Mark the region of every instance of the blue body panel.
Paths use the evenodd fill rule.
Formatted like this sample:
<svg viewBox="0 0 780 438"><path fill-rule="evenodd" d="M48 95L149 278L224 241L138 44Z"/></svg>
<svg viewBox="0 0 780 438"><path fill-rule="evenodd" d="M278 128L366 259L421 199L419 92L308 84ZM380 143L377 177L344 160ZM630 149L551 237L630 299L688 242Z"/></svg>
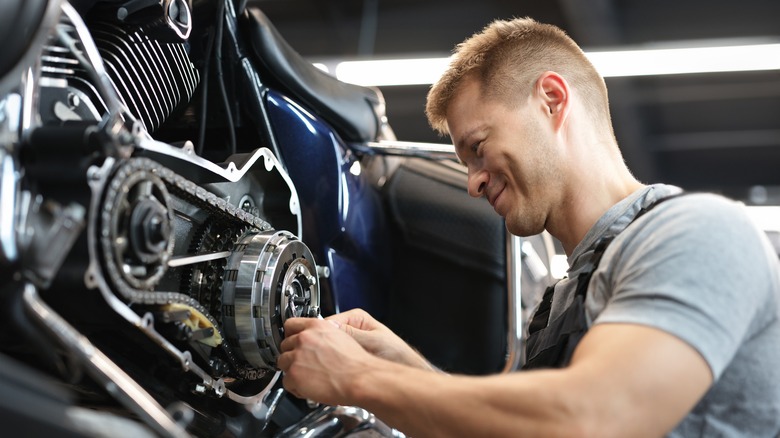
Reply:
<svg viewBox="0 0 780 438"><path fill-rule="evenodd" d="M387 296L391 259L387 231L387 221L379 194L361 173L357 158L327 123L286 96L273 90L268 90L265 102L283 163L297 190L301 206L303 229L302 239L315 256L317 263L330 269L329 283L336 312L360 307L381 318Z"/></svg>

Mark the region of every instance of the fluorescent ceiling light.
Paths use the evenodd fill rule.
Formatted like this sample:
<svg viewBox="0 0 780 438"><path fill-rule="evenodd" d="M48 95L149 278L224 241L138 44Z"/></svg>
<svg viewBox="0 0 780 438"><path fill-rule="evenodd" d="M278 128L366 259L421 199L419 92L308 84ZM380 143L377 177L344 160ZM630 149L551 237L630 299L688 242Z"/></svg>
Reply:
<svg viewBox="0 0 780 438"><path fill-rule="evenodd" d="M343 81L364 85L388 86L393 85L410 85L431 84L437 80L446 68L450 60L449 58L429 58L385 60L347 61L337 64L335 71L336 77Z"/></svg>
<svg viewBox="0 0 780 438"><path fill-rule="evenodd" d="M712 47L661 48L649 49L596 51L585 53L603 77L614 77L747 71L780 70L780 43L770 44L749 44ZM440 76L450 61L449 57L432 58L368 60L317 63L318 67L333 74L343 81L368 86L418 85L433 84Z"/></svg>
<svg viewBox="0 0 780 438"><path fill-rule="evenodd" d="M761 44L757 45L723 46L719 47L702 47L638 50L592 52L586 54L598 71L605 77L681 74L771 70L780 69L780 44Z"/></svg>

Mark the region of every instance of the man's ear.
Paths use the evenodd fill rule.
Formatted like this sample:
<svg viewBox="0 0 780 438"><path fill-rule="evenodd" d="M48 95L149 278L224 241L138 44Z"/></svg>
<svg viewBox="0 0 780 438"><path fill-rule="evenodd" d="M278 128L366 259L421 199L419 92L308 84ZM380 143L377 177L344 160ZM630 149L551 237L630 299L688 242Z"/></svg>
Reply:
<svg viewBox="0 0 780 438"><path fill-rule="evenodd" d="M537 95L541 98L543 107L547 112L553 124L556 131L562 127L567 117L571 107L570 97L571 97L569 85L565 79L557 73L550 71L543 72L537 81L536 86Z"/></svg>

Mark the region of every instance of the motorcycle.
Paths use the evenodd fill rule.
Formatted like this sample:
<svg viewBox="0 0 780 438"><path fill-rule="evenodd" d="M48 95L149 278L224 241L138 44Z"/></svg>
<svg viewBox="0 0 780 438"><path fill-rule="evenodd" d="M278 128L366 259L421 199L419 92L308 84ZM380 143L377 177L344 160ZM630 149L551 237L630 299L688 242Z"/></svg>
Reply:
<svg viewBox="0 0 780 438"><path fill-rule="evenodd" d="M548 282L555 242L546 234L523 239L510 235L484 199L471 199L465 191L466 175L451 146L398 141L388 120L381 90L344 83L314 67L287 44L258 6L239 0L20 0L3 2L0 26L6 45L0 57L0 291L3 315L0 343L0 419L28 435L119 436L404 436L360 407L319 405L284 392L276 365L286 318L322 317L360 306L389 326L445 371L474 374L516 371L521 363L524 319L540 289Z"/></svg>

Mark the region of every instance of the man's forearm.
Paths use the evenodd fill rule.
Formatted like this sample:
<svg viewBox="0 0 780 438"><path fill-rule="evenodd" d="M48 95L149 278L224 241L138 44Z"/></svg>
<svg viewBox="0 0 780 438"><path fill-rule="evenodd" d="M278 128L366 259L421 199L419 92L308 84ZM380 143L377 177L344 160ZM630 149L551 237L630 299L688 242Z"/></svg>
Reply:
<svg viewBox="0 0 780 438"><path fill-rule="evenodd" d="M556 372L534 372L532 377L527 375L501 375L485 378L444 374L406 367L388 362L386 366L375 368L357 377L351 388L351 403L366 408L392 426L413 437L438 436L576 436L582 427L570 403L554 396L545 382L557 379Z"/></svg>

